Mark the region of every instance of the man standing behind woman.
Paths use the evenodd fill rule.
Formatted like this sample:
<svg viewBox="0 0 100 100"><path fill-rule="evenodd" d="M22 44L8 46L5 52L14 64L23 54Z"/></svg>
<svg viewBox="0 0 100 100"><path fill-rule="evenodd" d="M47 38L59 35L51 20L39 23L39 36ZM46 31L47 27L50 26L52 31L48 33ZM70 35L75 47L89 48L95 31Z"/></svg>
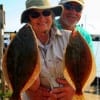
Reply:
<svg viewBox="0 0 100 100"><path fill-rule="evenodd" d="M22 95L23 99L24 100L28 99L26 100L72 100L72 98L75 92L74 91L74 90L68 83L65 79L63 73L63 69L62 62L63 64L64 51L67 46L69 39L71 35L71 31L65 30L58 30L55 25L54 22L55 15L56 16L60 16L62 12L63 8L63 7L59 5L57 6L51 6L49 2L51 0L27 0L26 3L26 10L22 12L21 21L23 23L30 24L36 35L38 41L38 45L40 54L41 66L41 71L39 77L35 83Z"/></svg>
<svg viewBox="0 0 100 100"><path fill-rule="evenodd" d="M59 4L63 6L64 8L64 10L60 18L56 20L56 24L59 29L62 29L74 31L79 31L88 44L92 51L93 51L93 46L92 39L90 35L90 33L89 33L84 29L80 26L79 26L76 24L80 21L82 14L82 12L84 8L84 0L60 0Z"/></svg>

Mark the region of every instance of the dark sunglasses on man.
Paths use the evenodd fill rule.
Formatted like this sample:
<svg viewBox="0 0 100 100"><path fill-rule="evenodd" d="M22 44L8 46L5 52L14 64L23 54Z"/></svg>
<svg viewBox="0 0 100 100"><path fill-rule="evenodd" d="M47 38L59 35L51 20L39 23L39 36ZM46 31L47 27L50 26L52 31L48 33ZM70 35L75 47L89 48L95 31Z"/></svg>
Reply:
<svg viewBox="0 0 100 100"><path fill-rule="evenodd" d="M81 12L82 10L82 6L78 4L79 5L74 5L71 3L66 3L62 5L64 6L64 8L68 10L75 10L77 12Z"/></svg>
<svg viewBox="0 0 100 100"><path fill-rule="evenodd" d="M30 16L33 18L39 18L42 14L42 16L46 17L51 15L51 11L49 10L45 10L41 12L35 11L30 11Z"/></svg>

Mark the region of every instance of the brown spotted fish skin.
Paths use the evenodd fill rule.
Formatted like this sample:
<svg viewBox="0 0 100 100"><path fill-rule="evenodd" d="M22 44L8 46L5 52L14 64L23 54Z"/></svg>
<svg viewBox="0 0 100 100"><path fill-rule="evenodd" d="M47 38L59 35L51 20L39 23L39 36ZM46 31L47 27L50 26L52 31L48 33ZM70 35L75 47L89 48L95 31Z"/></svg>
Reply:
<svg viewBox="0 0 100 100"><path fill-rule="evenodd" d="M73 83L74 83L76 90L76 94L80 94L78 95L82 94L82 89L85 83L89 77L92 67L92 58L90 49L86 42L82 37L80 34L80 33L77 32L75 36L71 36L70 41L69 39L69 43L66 49L65 58L65 66Z"/></svg>
<svg viewBox="0 0 100 100"><path fill-rule="evenodd" d="M20 29L18 33L12 41L8 48L5 58L6 59L4 63L6 63L7 70L9 79L10 80L13 91L13 93L11 99L12 100L18 100L22 99L20 97L20 93L23 88L27 82L34 71L37 61L38 57L38 53L36 41L36 38L35 38L31 29L28 25L26 25Z"/></svg>

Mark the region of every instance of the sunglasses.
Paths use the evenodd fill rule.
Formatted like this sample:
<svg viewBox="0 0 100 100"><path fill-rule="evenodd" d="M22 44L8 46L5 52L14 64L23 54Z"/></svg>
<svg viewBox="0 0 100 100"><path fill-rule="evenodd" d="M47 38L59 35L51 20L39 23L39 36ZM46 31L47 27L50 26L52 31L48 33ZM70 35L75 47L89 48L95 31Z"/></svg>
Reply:
<svg viewBox="0 0 100 100"><path fill-rule="evenodd" d="M65 9L70 10L75 10L77 12L81 12L82 10L82 6L80 5L74 5L70 3L66 3L63 5Z"/></svg>
<svg viewBox="0 0 100 100"><path fill-rule="evenodd" d="M40 13L41 12L33 11L30 12L30 16L33 18L39 18L42 14L42 16L46 17L51 15L51 11L49 10L44 10L44 11Z"/></svg>

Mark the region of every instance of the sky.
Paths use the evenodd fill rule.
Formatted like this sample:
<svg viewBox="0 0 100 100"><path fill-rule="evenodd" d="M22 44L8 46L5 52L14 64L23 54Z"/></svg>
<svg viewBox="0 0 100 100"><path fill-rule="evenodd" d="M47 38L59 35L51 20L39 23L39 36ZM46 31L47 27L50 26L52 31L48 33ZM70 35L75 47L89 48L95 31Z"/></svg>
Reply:
<svg viewBox="0 0 100 100"><path fill-rule="evenodd" d="M19 29L22 25L20 22L20 18L22 13L25 9L25 1L27 0L0 0L0 4L3 4L5 13L5 28L4 30L9 32L18 31ZM84 8L82 17L79 23L83 23L84 24L84 28L86 28L86 30L93 34L100 34L100 28L99 30L100 24L100 10L99 12L100 6L100 0L85 0L85 6ZM51 0L52 5L54 5L58 4L59 0Z"/></svg>

